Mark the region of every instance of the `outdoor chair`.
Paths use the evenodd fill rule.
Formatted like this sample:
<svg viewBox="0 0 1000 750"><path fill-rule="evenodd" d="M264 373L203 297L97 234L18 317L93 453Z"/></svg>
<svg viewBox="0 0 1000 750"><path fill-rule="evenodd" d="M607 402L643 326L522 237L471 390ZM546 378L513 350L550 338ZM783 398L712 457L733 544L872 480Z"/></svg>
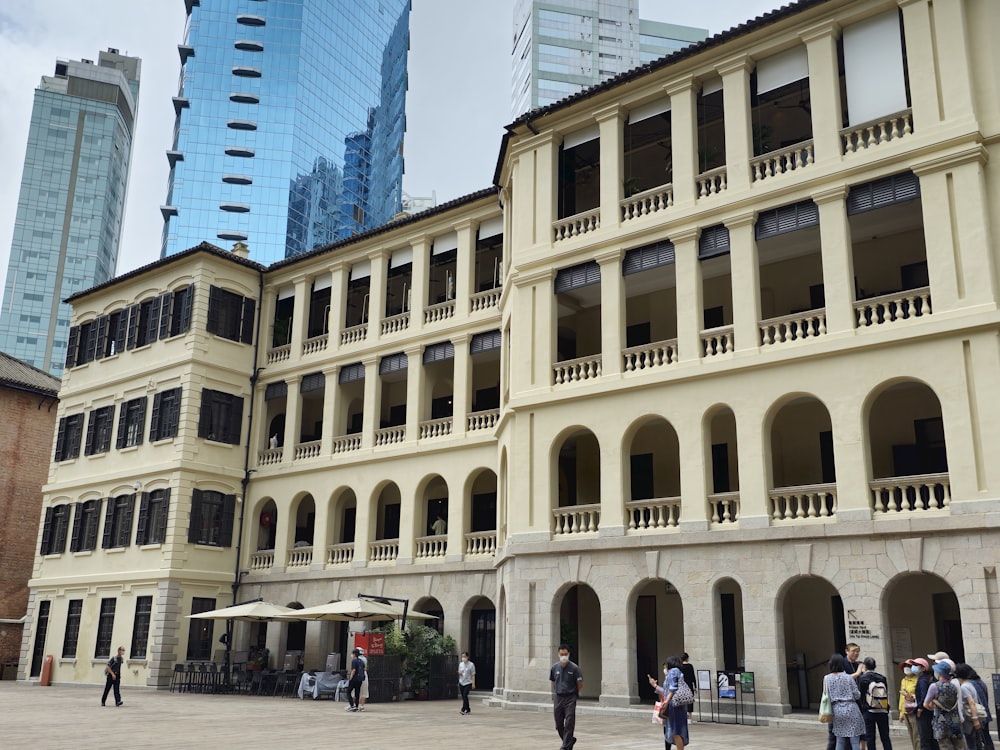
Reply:
<svg viewBox="0 0 1000 750"><path fill-rule="evenodd" d="M169 692L174 692L175 688L180 692L183 689L186 678L185 671L185 665L182 663L177 663L174 667L169 688Z"/></svg>

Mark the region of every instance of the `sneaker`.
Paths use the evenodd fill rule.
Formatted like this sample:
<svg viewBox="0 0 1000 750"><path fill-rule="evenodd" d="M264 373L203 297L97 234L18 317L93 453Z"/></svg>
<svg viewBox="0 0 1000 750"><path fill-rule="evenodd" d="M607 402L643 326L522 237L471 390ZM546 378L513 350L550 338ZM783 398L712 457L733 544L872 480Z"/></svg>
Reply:
<svg viewBox="0 0 1000 750"><path fill-rule="evenodd" d="M354 707L350 705L347 705L344 710L347 712L353 711L354 709Z"/></svg>
<svg viewBox="0 0 1000 750"><path fill-rule="evenodd" d="M124 703L123 701L121 702L116 703L116 707L120 707L124 705Z"/></svg>
<svg viewBox="0 0 1000 750"><path fill-rule="evenodd" d="M357 709L361 712L363 712L365 711L365 707L363 706L361 706Z"/></svg>

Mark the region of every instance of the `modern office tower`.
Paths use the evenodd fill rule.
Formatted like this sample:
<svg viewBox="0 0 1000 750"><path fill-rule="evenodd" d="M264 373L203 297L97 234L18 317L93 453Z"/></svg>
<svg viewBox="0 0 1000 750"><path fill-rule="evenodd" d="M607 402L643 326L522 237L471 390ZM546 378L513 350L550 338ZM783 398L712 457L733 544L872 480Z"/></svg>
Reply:
<svg viewBox="0 0 1000 750"><path fill-rule="evenodd" d="M167 153L170 166L161 251L164 257L204 241L248 243L253 260L272 263L387 222L401 209L410 0L393 0L335 3L324 0L271 0L265 3L242 0L185 0L188 16L184 41L179 47L181 74L175 105L176 121L173 145Z"/></svg>
<svg viewBox="0 0 1000 750"><path fill-rule="evenodd" d="M552 103L642 64L671 53L707 37L708 30L639 19L638 0L557 0L553 2L538 0L517 0L514 12L512 114L516 116L532 109Z"/></svg>
<svg viewBox="0 0 1000 750"><path fill-rule="evenodd" d="M115 274L124 212L139 87L141 61L110 48L99 53L97 65L92 60L56 61L54 76L44 76L35 93L0 321L0 350L59 377L66 359L71 306L61 303L67 296L109 279Z"/></svg>

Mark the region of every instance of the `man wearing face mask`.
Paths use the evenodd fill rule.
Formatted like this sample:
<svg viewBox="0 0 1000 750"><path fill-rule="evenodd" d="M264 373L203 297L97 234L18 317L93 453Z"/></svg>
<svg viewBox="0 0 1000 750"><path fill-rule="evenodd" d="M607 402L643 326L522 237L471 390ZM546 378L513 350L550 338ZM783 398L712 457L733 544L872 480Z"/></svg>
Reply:
<svg viewBox="0 0 1000 750"><path fill-rule="evenodd" d="M569 647L565 644L561 644L558 649L559 661L550 669L550 678L554 694L554 717L557 731L562 741L561 750L571 750L576 741L574 734L575 728L575 716L577 700L583 684L583 676L579 666L569 659Z"/></svg>

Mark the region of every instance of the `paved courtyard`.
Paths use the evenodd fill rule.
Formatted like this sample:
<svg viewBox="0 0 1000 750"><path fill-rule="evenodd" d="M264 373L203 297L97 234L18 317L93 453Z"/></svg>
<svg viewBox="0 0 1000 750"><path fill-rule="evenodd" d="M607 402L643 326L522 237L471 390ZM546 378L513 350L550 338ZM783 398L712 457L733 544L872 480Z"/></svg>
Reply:
<svg viewBox="0 0 1000 750"><path fill-rule="evenodd" d="M341 703L285 698L177 694L123 686L123 708L100 708L101 687L38 687L0 681L0 701L3 717L0 727L0 748L64 749L130 748L280 748L284 750L315 750L322 747L401 748L408 750L431 750L512 748L531 750L560 746L549 712L493 709L476 700L470 717L459 716L459 701L409 702L371 705L365 713L348 714ZM695 723L691 728L692 746L700 750L750 750L781 749L796 750L825 743L825 727L817 723L805 729L731 726ZM630 750L662 748L662 730L644 717L578 716L577 733L579 750Z"/></svg>

